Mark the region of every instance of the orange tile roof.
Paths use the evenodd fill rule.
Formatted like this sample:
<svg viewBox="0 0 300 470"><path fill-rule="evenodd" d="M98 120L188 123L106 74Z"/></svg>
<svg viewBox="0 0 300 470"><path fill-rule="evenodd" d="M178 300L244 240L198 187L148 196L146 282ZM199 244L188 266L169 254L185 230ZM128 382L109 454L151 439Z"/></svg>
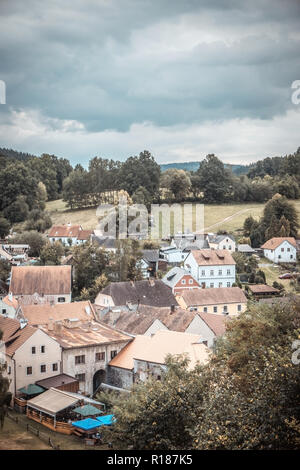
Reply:
<svg viewBox="0 0 300 470"><path fill-rule="evenodd" d="M11 357L19 347L31 336L36 332L36 329L30 326L26 326L21 329L19 321L10 318L0 317L0 329L3 333L3 337L2 340L5 344L5 352Z"/></svg>
<svg viewBox="0 0 300 470"><path fill-rule="evenodd" d="M60 321L66 319L75 319L88 321L95 319L95 313L93 307L89 301L79 301L81 302L63 303L59 303L52 305L48 304L30 305L21 305L21 311L24 317L24 318L28 320L28 324L33 325L44 325L49 323L49 319L51 318L55 321Z"/></svg>
<svg viewBox="0 0 300 470"><path fill-rule="evenodd" d="M165 364L167 354L175 355L184 354L190 359L189 368L193 368L198 360L201 364L208 362L209 358L209 350L204 344L199 342L202 336L192 334L163 330L159 330L152 337L146 336L136 336L134 340L130 343L114 358L108 365L132 370L134 366L134 359L161 364Z"/></svg>
<svg viewBox="0 0 300 470"><path fill-rule="evenodd" d="M48 237L65 237L70 238L75 237L77 238L81 229L81 225L56 225L52 226L49 232Z"/></svg>
<svg viewBox="0 0 300 470"><path fill-rule="evenodd" d="M71 266L14 266L12 269L11 280L9 290L14 295L30 295L37 293L46 295L71 294Z"/></svg>
<svg viewBox="0 0 300 470"><path fill-rule="evenodd" d="M80 230L77 238L79 240L87 240L89 239L93 232L92 230Z"/></svg>
<svg viewBox="0 0 300 470"><path fill-rule="evenodd" d="M297 246L296 241L294 237L274 237L270 239L261 246L262 249L269 249L273 250L277 248L279 246L285 241L289 242L290 244L296 248Z"/></svg>
<svg viewBox="0 0 300 470"><path fill-rule="evenodd" d="M191 253L194 257L199 267L200 266L204 266L223 265L234 265L236 264L231 254L228 250L216 250L204 249L202 250L192 250Z"/></svg>
<svg viewBox="0 0 300 470"><path fill-rule="evenodd" d="M204 313L202 312L197 314L202 318L202 319L213 332L216 336L220 336L224 334L226 330L226 323L230 320L229 316L215 314L209 313Z"/></svg>

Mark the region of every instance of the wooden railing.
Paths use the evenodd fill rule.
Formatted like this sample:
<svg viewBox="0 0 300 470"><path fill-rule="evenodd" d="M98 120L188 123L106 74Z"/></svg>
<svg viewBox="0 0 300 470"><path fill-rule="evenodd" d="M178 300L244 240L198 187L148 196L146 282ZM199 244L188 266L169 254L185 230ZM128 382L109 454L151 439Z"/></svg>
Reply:
<svg viewBox="0 0 300 470"><path fill-rule="evenodd" d="M63 422L57 421L54 424L54 419L50 417L44 415L40 416L39 412L27 408L27 417L35 421L56 432L69 435L73 433L73 428L71 424Z"/></svg>

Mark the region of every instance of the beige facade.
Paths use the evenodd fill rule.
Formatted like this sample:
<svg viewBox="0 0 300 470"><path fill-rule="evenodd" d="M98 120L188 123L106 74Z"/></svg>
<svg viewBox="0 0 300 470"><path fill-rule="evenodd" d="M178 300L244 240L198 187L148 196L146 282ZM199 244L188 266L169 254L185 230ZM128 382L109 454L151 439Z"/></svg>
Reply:
<svg viewBox="0 0 300 470"><path fill-rule="evenodd" d="M50 338L47 334L37 328L36 331L10 356L6 355L7 365L6 375L10 381L10 390L13 395L21 388L30 384L34 384L36 381L56 375L61 372L61 347L54 339Z"/></svg>
<svg viewBox="0 0 300 470"><path fill-rule="evenodd" d="M246 302L237 302L231 303L229 302L225 303L203 304L187 305L184 299L180 296L176 296L176 299L181 308L190 310L191 311L198 311L200 312L220 314L226 313L230 315L238 315L246 310L247 304Z"/></svg>

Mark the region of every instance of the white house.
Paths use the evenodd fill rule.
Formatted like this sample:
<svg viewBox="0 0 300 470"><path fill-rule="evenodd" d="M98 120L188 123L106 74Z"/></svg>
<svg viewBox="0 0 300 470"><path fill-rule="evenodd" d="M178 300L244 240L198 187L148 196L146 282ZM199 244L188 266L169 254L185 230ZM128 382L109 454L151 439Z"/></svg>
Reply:
<svg viewBox="0 0 300 470"><path fill-rule="evenodd" d="M49 232L48 237L50 243L55 243L53 242L60 241L64 245L71 246L75 245L79 245L84 243L90 240L92 235L92 230L83 230L81 225L74 225L69 224L65 225L56 225L52 226Z"/></svg>
<svg viewBox="0 0 300 470"><path fill-rule="evenodd" d="M18 306L18 301L13 297L11 293L4 297L5 298L0 297L0 312L3 316L11 318L15 318L15 316Z"/></svg>
<svg viewBox="0 0 300 470"><path fill-rule="evenodd" d="M263 244L261 247L264 251L264 256L274 263L296 263L296 257L297 247L295 238L291 237L273 237Z"/></svg>
<svg viewBox="0 0 300 470"><path fill-rule="evenodd" d="M209 246L210 249L219 250L227 250L231 252L235 252L236 250L236 243L234 238L232 235L226 234L217 235L207 234L207 239Z"/></svg>
<svg viewBox="0 0 300 470"><path fill-rule="evenodd" d="M184 262L184 269L190 273L199 283L202 288L209 287L213 288L216 287L231 287L234 282L235 282L236 276L235 262L231 254L228 250L216 250L206 249L204 250L193 250L189 253Z"/></svg>

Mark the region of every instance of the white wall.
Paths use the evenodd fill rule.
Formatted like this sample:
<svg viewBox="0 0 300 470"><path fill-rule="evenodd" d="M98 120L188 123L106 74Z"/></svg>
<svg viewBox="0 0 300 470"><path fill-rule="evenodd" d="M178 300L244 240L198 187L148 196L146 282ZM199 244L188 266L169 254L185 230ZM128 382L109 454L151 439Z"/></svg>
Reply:
<svg viewBox="0 0 300 470"><path fill-rule="evenodd" d="M192 253L190 253L186 259L184 263L184 269L191 273L196 279L199 283L201 288L202 283L205 282L205 287L212 287L216 288L223 287L231 287L234 282L236 277L235 270L235 265L226 265L198 266L198 265ZM212 270L213 274L210 274ZM187 266L189 264L190 268Z"/></svg>
<svg viewBox="0 0 300 470"><path fill-rule="evenodd" d="M296 262L296 248L287 241L283 241L277 248L273 250L264 249L264 256L270 260L275 263L285 262L286 263L291 263Z"/></svg>

